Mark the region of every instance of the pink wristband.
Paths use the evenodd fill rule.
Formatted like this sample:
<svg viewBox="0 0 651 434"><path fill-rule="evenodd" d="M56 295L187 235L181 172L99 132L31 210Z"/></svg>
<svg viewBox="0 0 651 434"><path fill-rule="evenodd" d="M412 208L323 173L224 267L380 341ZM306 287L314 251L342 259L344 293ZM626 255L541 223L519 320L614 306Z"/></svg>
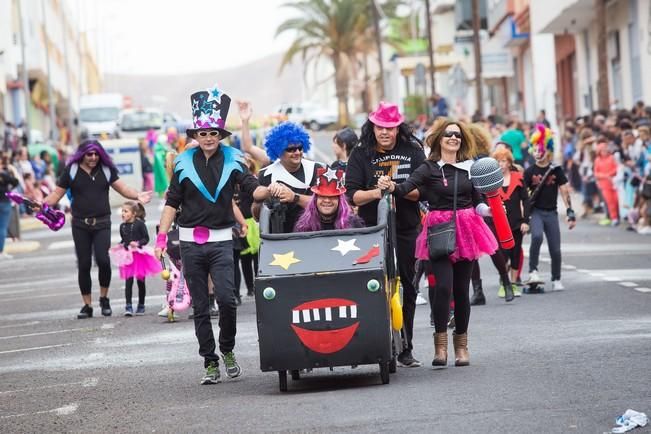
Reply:
<svg viewBox="0 0 651 434"><path fill-rule="evenodd" d="M157 235L155 247L157 248L164 249L168 248L167 247L167 240L168 238L166 233L160 233Z"/></svg>

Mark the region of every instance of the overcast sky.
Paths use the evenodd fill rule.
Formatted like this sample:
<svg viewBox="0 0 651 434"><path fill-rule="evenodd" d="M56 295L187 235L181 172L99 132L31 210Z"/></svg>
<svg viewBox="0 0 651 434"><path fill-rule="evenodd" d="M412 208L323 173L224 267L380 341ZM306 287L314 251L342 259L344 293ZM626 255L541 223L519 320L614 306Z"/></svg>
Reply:
<svg viewBox="0 0 651 434"><path fill-rule="evenodd" d="M288 33L274 39L278 25L295 14L292 9L280 7L288 0L70 0L70 4L81 18L81 27L88 29L91 47L99 51L99 62L104 73L177 74L186 71L210 71L241 65L271 53L281 52L289 46L292 36Z"/></svg>

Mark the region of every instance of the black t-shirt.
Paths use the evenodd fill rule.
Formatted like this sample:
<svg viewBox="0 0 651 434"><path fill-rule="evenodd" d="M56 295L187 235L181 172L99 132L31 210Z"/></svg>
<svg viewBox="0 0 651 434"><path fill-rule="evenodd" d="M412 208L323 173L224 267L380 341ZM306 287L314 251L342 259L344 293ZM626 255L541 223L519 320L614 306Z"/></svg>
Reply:
<svg viewBox="0 0 651 434"><path fill-rule="evenodd" d="M144 222L140 219L136 219L131 223L125 222L120 225L120 230L121 242L126 248L130 242L135 241L137 242L139 246L145 246L149 241L149 237L147 228Z"/></svg>
<svg viewBox="0 0 651 434"><path fill-rule="evenodd" d="M316 171L318 167L321 167L319 163L311 162L302 163L298 170L294 172L290 172L283 170L279 162L275 162L261 170L258 175L260 185L265 186L269 186L274 180L288 186L294 193L304 195L312 195L311 187L315 185L317 180ZM283 230L284 233L292 233L297 220L303 210L299 204L289 203L279 205L285 210L285 218ZM305 174L306 168L313 164L312 173Z"/></svg>
<svg viewBox="0 0 651 434"><path fill-rule="evenodd" d="M215 201L207 199L189 178L185 176L192 172L188 169L182 169L177 165L168 190L166 204L176 209L182 208L177 220L179 226L191 228L198 226L202 226L212 229L220 229L232 227L235 223L232 206L232 201L235 190L235 185L239 184L242 191L252 194L259 185L256 178L248 172L246 166L241 162L237 162L242 171L234 170L230 173ZM192 155L192 164L209 195L215 195L225 164L224 152L215 152L207 161L203 152L197 148ZM184 178L179 183L179 177Z"/></svg>
<svg viewBox="0 0 651 434"><path fill-rule="evenodd" d="M542 186L534 199L533 208L544 210L553 211L557 210L558 191L560 186L566 184L568 180L561 166L555 166L548 175L543 186ZM540 183L549 166L541 167L534 164L526 169L524 173L524 181L531 195Z"/></svg>
<svg viewBox="0 0 651 434"><path fill-rule="evenodd" d="M416 189L420 191L420 200L427 201L430 210L453 210L454 201L454 185L455 171L457 175L457 209L463 209L476 206L481 200L479 193L474 189L467 170L448 164L440 166L435 162L427 160L417 168L414 172L405 182L396 186L395 195L401 197ZM470 164L466 163L469 170Z"/></svg>
<svg viewBox="0 0 651 434"><path fill-rule="evenodd" d="M397 145L389 152L369 151L360 145L354 148L349 158L346 170L346 194L352 204L355 192L369 190L376 188L378 177L385 175L390 175L393 181L400 185L425 161L425 155L422 149L415 143ZM410 232L415 230L419 227L420 221L418 203L399 197L396 200L396 226L398 231ZM373 226L377 224L377 209L379 201L375 200L358 208L358 213L367 226Z"/></svg>
<svg viewBox="0 0 651 434"><path fill-rule="evenodd" d="M109 179L107 179L101 164L98 164L89 175L79 164L73 180L71 177L71 169L73 165L66 166L57 182L57 186L70 191L71 195L71 208L72 216L79 219L92 218L110 217L111 211L109 200L109 187L120 178L116 169L110 167L109 174Z"/></svg>

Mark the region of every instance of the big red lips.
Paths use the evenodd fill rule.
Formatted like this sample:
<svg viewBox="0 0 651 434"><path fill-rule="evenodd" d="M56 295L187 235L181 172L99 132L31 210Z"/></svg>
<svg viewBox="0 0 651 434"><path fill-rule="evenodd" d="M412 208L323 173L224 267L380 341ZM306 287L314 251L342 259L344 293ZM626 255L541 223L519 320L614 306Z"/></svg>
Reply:
<svg viewBox="0 0 651 434"><path fill-rule="evenodd" d="M322 299L304 303L292 309L292 322L291 326L297 335L299 339L306 347L315 352L323 354L329 354L338 352L348 345L359 325L359 320L349 326L337 329L317 330L311 330L301 327L295 324L304 324L321 321L330 322L333 320L333 310L335 317L357 319L357 305L353 301L337 298L330 298L328 299Z"/></svg>

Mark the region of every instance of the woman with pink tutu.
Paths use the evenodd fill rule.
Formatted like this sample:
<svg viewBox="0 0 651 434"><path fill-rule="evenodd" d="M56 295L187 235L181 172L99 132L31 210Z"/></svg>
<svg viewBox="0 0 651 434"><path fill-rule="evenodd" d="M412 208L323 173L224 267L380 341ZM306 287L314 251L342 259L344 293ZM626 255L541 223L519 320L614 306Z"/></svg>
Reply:
<svg viewBox="0 0 651 434"><path fill-rule="evenodd" d="M467 334L470 312L469 285L473 268L473 261L485 254L493 254L498 248L497 241L479 213L486 213L488 207L480 202L480 194L474 188L470 180L470 170L475 152L472 137L463 123L446 120L438 121L428 132L426 142L431 150L427 160L405 181L398 186L387 177L379 178L378 187L385 189L399 197L403 197L416 189L419 193L419 200L428 202L429 208L422 230L416 241L416 258L430 261L435 284L429 288L429 298L434 316L435 330L434 339L435 353L432 366L446 366L448 343L447 328L451 294L454 298L456 327L453 336L456 366L466 366L470 363L467 348ZM429 259L427 240L428 227L452 220L456 178L456 250L450 255L434 260Z"/></svg>
<svg viewBox="0 0 651 434"><path fill-rule="evenodd" d="M149 242L148 231L144 221L145 215L145 209L140 202L128 201L123 204L121 213L123 222L120 226L121 243L110 251L114 261L119 265L120 277L125 280L125 295L126 303L124 316L133 316L132 293L134 278L136 279L138 288L138 303L135 315L145 315L145 297L146 293L145 280L147 276L156 275L162 271L161 263L154 257L153 249L144 246Z"/></svg>

